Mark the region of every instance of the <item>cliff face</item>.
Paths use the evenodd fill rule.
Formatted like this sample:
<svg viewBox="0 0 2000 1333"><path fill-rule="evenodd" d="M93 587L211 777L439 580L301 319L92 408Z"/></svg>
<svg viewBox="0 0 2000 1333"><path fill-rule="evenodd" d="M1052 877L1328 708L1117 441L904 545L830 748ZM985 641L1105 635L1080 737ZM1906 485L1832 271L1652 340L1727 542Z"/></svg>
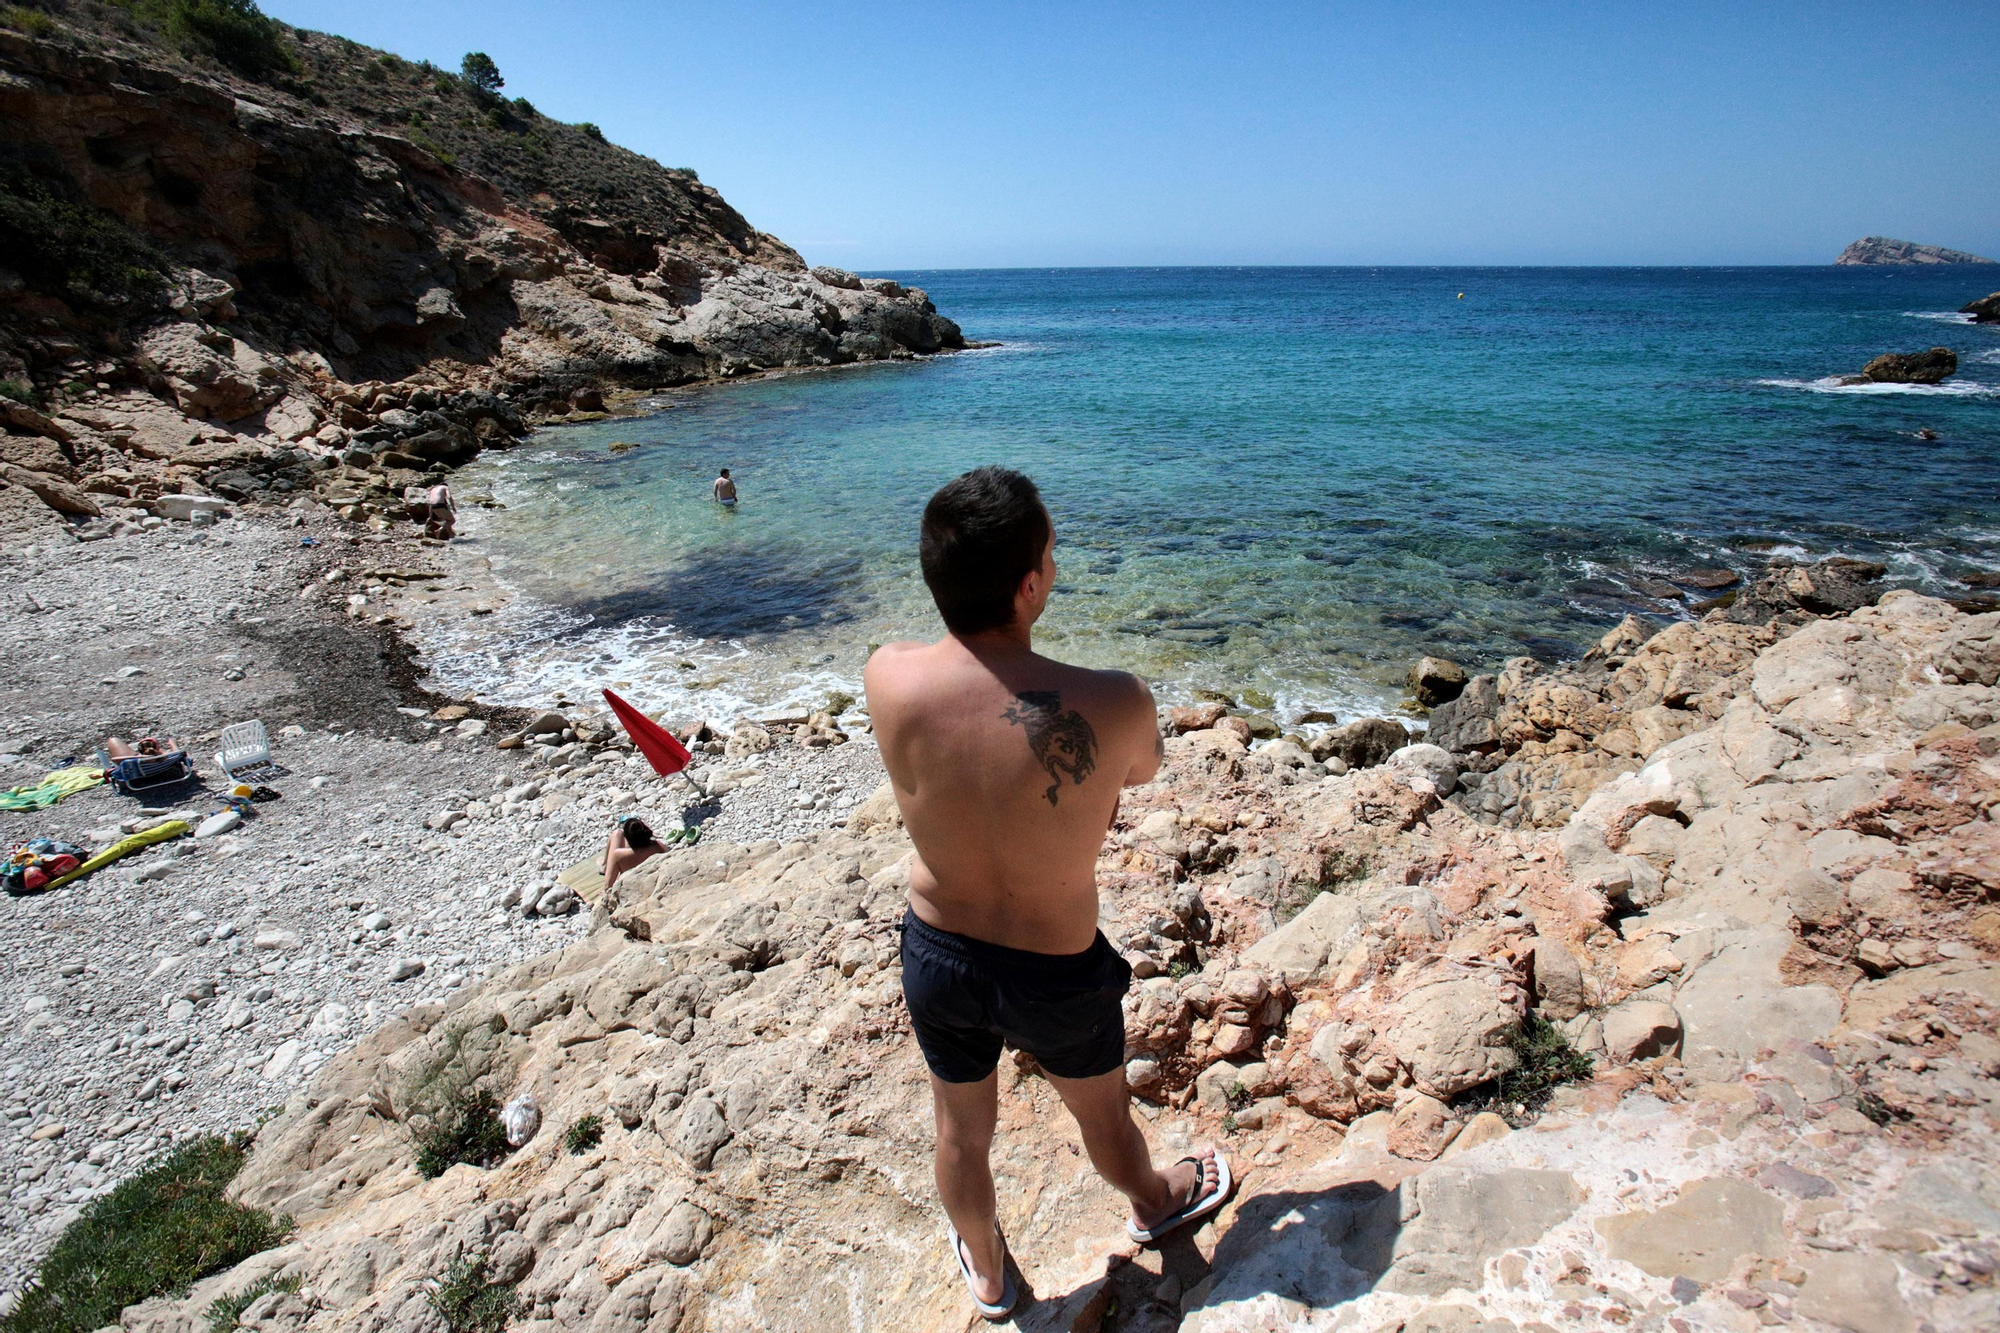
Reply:
<svg viewBox="0 0 2000 1333"><path fill-rule="evenodd" d="M1877 236L1870 236L1849 244L1833 262L1837 265L1923 265L1946 264L1995 264L1994 260L1965 252Z"/></svg>
<svg viewBox="0 0 2000 1333"><path fill-rule="evenodd" d="M56 3L0 16L0 376L16 399L127 420L150 413L146 397L171 403L203 429L247 438L242 452L302 442L334 451L381 422L371 409L380 382L406 382L381 407L404 408L413 393L432 393L468 448L493 405L452 415L455 395L503 391L514 411L567 410L571 394L599 385L666 386L775 368L913 356L964 345L922 292L804 265L795 251L756 229L691 172L667 169L603 141L593 127L565 125L440 72L332 37L269 27L281 65L249 75L173 48L121 9Z"/></svg>

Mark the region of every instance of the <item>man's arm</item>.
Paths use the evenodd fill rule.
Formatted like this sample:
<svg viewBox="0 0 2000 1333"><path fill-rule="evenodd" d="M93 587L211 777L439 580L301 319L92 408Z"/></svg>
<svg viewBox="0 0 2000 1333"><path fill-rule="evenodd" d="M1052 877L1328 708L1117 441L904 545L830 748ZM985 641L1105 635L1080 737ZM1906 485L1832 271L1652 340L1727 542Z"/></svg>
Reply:
<svg viewBox="0 0 2000 1333"><path fill-rule="evenodd" d="M1157 775L1164 760L1164 738L1159 729L1156 703L1149 687L1136 676L1130 676L1133 734L1135 738L1134 758L1122 785L1133 786L1150 782Z"/></svg>

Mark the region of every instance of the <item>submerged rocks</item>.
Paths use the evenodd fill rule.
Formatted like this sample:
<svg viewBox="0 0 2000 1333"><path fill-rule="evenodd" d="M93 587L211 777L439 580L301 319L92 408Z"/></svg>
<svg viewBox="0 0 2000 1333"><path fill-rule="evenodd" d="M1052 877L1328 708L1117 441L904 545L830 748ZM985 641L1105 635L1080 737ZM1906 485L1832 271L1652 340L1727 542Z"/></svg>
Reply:
<svg viewBox="0 0 2000 1333"><path fill-rule="evenodd" d="M1883 591L1875 585L1887 571L1880 563L1835 557L1812 564L1800 564L1787 560L1774 560L1766 573L1721 611L1721 618L1737 624L1765 624L1779 617L1801 613L1811 616L1840 615L1876 603Z"/></svg>

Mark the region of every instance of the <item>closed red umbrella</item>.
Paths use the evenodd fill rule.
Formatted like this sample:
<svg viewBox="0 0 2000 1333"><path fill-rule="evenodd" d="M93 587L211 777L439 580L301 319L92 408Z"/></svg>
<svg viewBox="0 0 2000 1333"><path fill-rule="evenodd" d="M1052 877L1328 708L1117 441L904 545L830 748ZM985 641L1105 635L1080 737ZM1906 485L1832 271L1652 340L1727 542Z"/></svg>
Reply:
<svg viewBox="0 0 2000 1333"><path fill-rule="evenodd" d="M659 775L669 777L681 772L691 761L691 754L670 732L606 688L602 694L639 751L645 756Z"/></svg>

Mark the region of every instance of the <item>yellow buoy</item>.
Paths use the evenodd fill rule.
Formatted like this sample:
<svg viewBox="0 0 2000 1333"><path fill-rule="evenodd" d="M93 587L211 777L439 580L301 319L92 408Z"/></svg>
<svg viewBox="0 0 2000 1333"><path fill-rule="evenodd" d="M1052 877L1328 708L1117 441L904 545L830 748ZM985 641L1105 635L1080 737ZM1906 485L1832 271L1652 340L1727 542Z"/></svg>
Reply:
<svg viewBox="0 0 2000 1333"><path fill-rule="evenodd" d="M1457 299L1464 299L1464 294L1465 293L1461 292L1457 294Z"/></svg>

